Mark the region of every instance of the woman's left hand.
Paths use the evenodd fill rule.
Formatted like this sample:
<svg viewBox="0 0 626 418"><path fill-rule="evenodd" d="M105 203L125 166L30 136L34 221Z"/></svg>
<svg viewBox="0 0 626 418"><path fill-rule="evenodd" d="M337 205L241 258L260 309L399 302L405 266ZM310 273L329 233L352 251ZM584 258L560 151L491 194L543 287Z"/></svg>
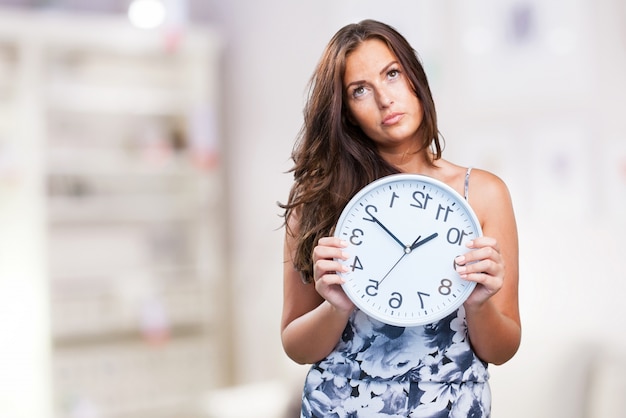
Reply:
<svg viewBox="0 0 626 418"><path fill-rule="evenodd" d="M456 269L462 279L476 282L477 284L474 290L466 301L466 305L480 306L484 303L501 289L504 283L505 269L504 259L501 254L497 240L493 238L483 236L468 242L467 246L471 250L463 255L459 256L455 259Z"/></svg>

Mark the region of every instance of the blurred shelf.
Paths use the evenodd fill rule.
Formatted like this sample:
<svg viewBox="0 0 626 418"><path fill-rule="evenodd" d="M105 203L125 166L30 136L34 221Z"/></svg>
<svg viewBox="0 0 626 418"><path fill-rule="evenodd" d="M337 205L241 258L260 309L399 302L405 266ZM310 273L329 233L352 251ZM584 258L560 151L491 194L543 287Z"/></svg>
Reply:
<svg viewBox="0 0 626 418"><path fill-rule="evenodd" d="M121 284L113 288L109 286L99 292L84 287L82 291L53 288L52 303L52 318L65 318L53 324L53 333L55 344L59 346L90 345L104 341L109 343L137 339L149 339L152 331L158 339L162 333L175 340L178 335L208 335L216 329L219 313L212 299L217 289L212 282L189 279L178 280L152 287L149 292L125 287Z"/></svg>
<svg viewBox="0 0 626 418"><path fill-rule="evenodd" d="M48 218L50 222L59 223L70 223L74 222L78 224L89 222L95 224L117 222L135 222L139 223L152 222L165 222L190 221L197 217L197 211L190 211L189 205L174 195L165 198L158 195L153 196L99 197L74 198L59 197L50 198L48 202Z"/></svg>
<svg viewBox="0 0 626 418"><path fill-rule="evenodd" d="M128 86L116 87L96 85L82 85L74 83L57 83L51 85L48 90L48 104L58 110L77 113L98 112L131 115L177 115L189 110L189 92L182 91L172 88L143 88L135 86Z"/></svg>
<svg viewBox="0 0 626 418"><path fill-rule="evenodd" d="M125 19L84 16L79 19L64 15L31 14L4 10L0 14L0 164L7 141L15 148L25 141L42 149L30 170L40 174L45 226L45 259L32 261L47 266L49 298L53 412L56 418L95 416L123 418L193 416L189 409L205 391L222 385L227 372L223 342L228 330L222 314L228 303L223 296L222 211L223 180L219 160L218 132L213 111L219 79L220 39L211 28L189 27L174 40L169 33L134 29Z"/></svg>
<svg viewBox="0 0 626 418"><path fill-rule="evenodd" d="M203 393L208 383L219 384L214 380L219 374L219 351L214 344L202 337L193 336L152 344L139 341L122 343L100 344L89 347L66 348L56 356L53 371L53 377L58 386L57 399L70 416L135 417L158 416L181 417L180 413L194 403ZM87 412L98 415L79 415ZM165 410L172 415L161 415Z"/></svg>

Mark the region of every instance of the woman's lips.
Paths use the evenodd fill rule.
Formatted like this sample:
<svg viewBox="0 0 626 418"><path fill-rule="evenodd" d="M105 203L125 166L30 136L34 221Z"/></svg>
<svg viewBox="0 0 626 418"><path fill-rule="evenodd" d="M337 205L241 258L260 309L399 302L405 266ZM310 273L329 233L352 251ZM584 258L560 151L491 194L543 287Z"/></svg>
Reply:
<svg viewBox="0 0 626 418"><path fill-rule="evenodd" d="M401 120L405 114L397 112L396 113L392 113L388 115L383 118L382 123L383 125L387 126L395 124Z"/></svg>

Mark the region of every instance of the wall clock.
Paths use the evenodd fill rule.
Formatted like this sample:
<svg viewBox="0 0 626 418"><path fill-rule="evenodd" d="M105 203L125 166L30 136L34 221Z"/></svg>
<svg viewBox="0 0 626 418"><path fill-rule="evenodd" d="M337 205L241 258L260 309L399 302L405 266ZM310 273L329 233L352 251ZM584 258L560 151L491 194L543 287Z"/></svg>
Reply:
<svg viewBox="0 0 626 418"><path fill-rule="evenodd" d="M464 302L475 287L475 283L461 279L455 269L454 258L470 250L464 244L482 235L481 226L474 212L462 196L443 182L423 175L411 174L394 174L377 180L364 187L347 203L340 216L334 234L349 243L345 251L351 257L346 261L338 260L349 268L349 272L342 275L345 280L342 288L358 308L375 319L391 325L408 327L432 323L452 313Z"/></svg>

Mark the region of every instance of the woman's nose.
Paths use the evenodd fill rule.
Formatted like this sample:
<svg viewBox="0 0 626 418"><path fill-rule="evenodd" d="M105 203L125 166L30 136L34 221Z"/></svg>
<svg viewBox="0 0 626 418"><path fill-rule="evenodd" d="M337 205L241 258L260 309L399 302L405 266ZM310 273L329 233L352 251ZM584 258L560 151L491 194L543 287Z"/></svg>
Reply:
<svg viewBox="0 0 626 418"><path fill-rule="evenodd" d="M380 108L386 108L393 104L393 101L390 95L384 90L380 90L378 93L378 101Z"/></svg>

